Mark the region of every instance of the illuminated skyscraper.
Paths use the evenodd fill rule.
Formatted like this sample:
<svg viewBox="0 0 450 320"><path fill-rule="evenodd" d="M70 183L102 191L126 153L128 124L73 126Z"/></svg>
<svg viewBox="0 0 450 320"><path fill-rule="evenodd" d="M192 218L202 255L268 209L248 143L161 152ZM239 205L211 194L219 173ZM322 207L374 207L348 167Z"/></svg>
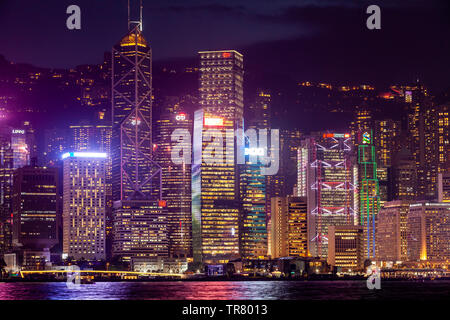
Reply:
<svg viewBox="0 0 450 320"><path fill-rule="evenodd" d="M268 229L270 229L271 219L271 203L270 199L273 197L283 197L293 195L293 189L297 181L297 149L299 148L301 140L301 134L299 130L293 129L282 129L280 132L280 152L279 169L276 174L266 176L267 194L266 209L267 213ZM271 249L270 232L269 234L269 255Z"/></svg>
<svg viewBox="0 0 450 320"><path fill-rule="evenodd" d="M242 204L240 219L240 251L243 258L261 259L267 256L268 244L268 234L266 214L266 177L260 173L261 165L247 161L245 165L242 165L242 171L240 175L241 200Z"/></svg>
<svg viewBox="0 0 450 320"><path fill-rule="evenodd" d="M422 84L418 83L411 87L406 92L409 97L407 103L410 105L408 119L408 133L409 147L416 162L417 174L417 181L418 185L417 194L418 199L426 199L430 200L436 198L436 190L438 167L437 133L437 123L436 119L437 111L427 90Z"/></svg>
<svg viewBox="0 0 450 320"><path fill-rule="evenodd" d="M376 259L379 261L389 261L393 262L398 261L407 261L407 218L411 201L405 200L396 200L394 201L386 202L383 207L379 212L377 216L376 229Z"/></svg>
<svg viewBox="0 0 450 320"><path fill-rule="evenodd" d="M235 153L234 129L243 128L243 57L239 52L232 50L225 51L205 51L199 52L200 60L200 104L203 109L195 112L194 119L193 151L194 161L192 168L192 224L193 252L194 262L208 262L212 261L223 262L239 257L239 193L238 172Z"/></svg>
<svg viewBox="0 0 450 320"><path fill-rule="evenodd" d="M140 6L140 16L138 21L130 21L130 14L128 18L128 32L112 50L112 180L114 208L113 219L113 240L112 249L114 255L128 261L134 256L152 255L159 252L165 257L167 253L166 216L161 209L161 186L162 174L161 167L153 160L152 123L152 58L151 49L142 33L142 0Z"/></svg>
<svg viewBox="0 0 450 320"><path fill-rule="evenodd" d="M256 148L252 148L246 143L245 153L246 155L245 164L240 165L240 195L241 203L240 228L240 250L242 258L253 259L264 258L268 256L269 236L267 209L268 204L270 208L270 199L268 199L267 184L268 176L262 175L261 172L262 165L258 163L251 163L250 154L257 154L260 149ZM253 103L251 103L246 111L248 121L245 122L246 130L251 129L251 130L266 129L270 129L270 101L271 97L269 93L262 90L259 90Z"/></svg>
<svg viewBox="0 0 450 320"><path fill-rule="evenodd" d="M155 153L156 161L162 166L162 196L168 205L163 209L167 211L167 228L169 251L170 256L185 257L191 256L192 252L191 223L191 167L190 162L191 154L188 155L189 160L184 163L175 163L172 159L172 149L174 144L182 144L186 150L191 150L191 139L182 142L172 141L172 135L176 129L183 129L192 134L192 121L190 116L187 112L177 111L163 113L156 122L155 147Z"/></svg>
<svg viewBox="0 0 450 320"><path fill-rule="evenodd" d="M192 168L192 229L193 253L194 261L201 262L215 261L220 262L239 257L239 188L237 176L237 167L235 163L234 138L234 125L233 121L228 120L203 113L203 110L197 110L194 115L193 157L194 161ZM226 137L227 129L231 138ZM212 137L221 137L221 139Z"/></svg>
<svg viewBox="0 0 450 320"><path fill-rule="evenodd" d="M377 158L377 162L378 166L383 167L390 167L394 156L399 149L400 127L400 122L389 119L379 121L375 121L374 139L374 143L376 148Z"/></svg>
<svg viewBox="0 0 450 320"><path fill-rule="evenodd" d="M349 133L325 133L321 136L312 136L304 139L298 153L298 171L297 194L301 196L306 196L308 203L308 244L311 255L315 257L327 258L328 250L328 227L334 225L346 225L357 224L358 205L356 192L357 188L357 172L353 152L353 147Z"/></svg>
<svg viewBox="0 0 450 320"><path fill-rule="evenodd" d="M421 201L410 205L407 224L407 253L409 261L445 261L450 259L450 249L448 244L450 243L450 234L448 231L450 227L450 203L430 203L425 201Z"/></svg>
<svg viewBox="0 0 450 320"><path fill-rule="evenodd" d="M112 197L112 170L111 147L112 130L111 125L107 125L103 121L99 120L97 124L86 124L72 125L70 126L69 145L72 147L69 149L77 152L102 152L107 154L106 165L106 181L105 179L106 187L106 220L107 252L108 258L111 251L112 233L112 208L113 204Z"/></svg>
<svg viewBox="0 0 450 320"><path fill-rule="evenodd" d="M287 257L305 257L309 255L308 246L308 229L307 225L308 215L306 198L300 197L289 197L272 197L271 202L272 206L271 210L272 214L271 225L271 238L272 258Z"/></svg>
<svg viewBox="0 0 450 320"><path fill-rule="evenodd" d="M105 244L106 238L105 229L106 185L105 181L106 173L106 161L107 157L106 153L78 152L67 153L62 156L63 162L63 254L68 257L72 257L77 260L83 258L87 260L98 260L105 259Z"/></svg>
<svg viewBox="0 0 450 320"><path fill-rule="evenodd" d="M112 166L113 200L148 199L152 198L152 185L155 181L155 173L160 172L158 166L153 162L152 155L152 81L151 50L142 33L142 19L137 22L129 22L129 31L112 50Z"/></svg>
<svg viewBox="0 0 450 320"><path fill-rule="evenodd" d="M359 176L358 180L359 210L360 225L364 227L365 243L365 256L370 259L375 257L375 226L376 216L380 208L380 200L379 183L377 175L377 169L375 148L373 144L373 136L372 131L360 131L357 136L358 150L358 172Z"/></svg>

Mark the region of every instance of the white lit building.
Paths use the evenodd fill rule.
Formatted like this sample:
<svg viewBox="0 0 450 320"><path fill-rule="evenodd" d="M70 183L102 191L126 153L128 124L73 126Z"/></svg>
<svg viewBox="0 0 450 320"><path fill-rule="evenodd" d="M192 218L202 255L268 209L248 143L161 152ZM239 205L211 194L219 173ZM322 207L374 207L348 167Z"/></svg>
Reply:
<svg viewBox="0 0 450 320"><path fill-rule="evenodd" d="M105 187L106 189L105 177L107 156L106 153L80 152L65 153L62 157L63 161L63 255L66 257L71 257L77 260L84 258L86 260L96 260L105 259Z"/></svg>

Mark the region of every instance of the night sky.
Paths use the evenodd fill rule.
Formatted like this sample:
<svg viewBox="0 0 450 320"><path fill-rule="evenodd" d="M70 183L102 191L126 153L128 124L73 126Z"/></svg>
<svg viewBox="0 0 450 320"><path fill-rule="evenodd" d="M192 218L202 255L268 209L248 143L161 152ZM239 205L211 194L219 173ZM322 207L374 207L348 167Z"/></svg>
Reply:
<svg viewBox="0 0 450 320"><path fill-rule="evenodd" d="M363 82L378 85L412 81L419 77L425 83L438 91L450 87L450 1L421 0L401 1L382 1L330 0L326 1L290 0L281 1L267 0L144 0L144 33L152 48L155 61L194 57L199 50L218 49L238 49L244 53L246 65L254 69L287 74L299 80L347 82ZM126 0L48 0L44 1L0 0L0 53L10 60L44 67L63 68L84 64L101 63L104 51L110 51L112 46L125 34L127 26ZM364 24L368 16L365 11L370 3L381 6L382 30L368 30ZM66 7L74 3L81 7L81 30L67 30L66 25Z"/></svg>

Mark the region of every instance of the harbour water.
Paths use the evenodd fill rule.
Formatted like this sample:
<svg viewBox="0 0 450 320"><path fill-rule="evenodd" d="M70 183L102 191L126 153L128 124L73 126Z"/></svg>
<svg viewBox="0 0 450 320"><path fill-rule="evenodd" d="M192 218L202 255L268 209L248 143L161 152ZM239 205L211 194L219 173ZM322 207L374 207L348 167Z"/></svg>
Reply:
<svg viewBox="0 0 450 320"><path fill-rule="evenodd" d="M149 299L160 300L285 300L380 300L419 299L423 300L446 299L450 296L450 280L428 281L382 281L380 290L369 290L364 280L336 281L168 281L146 282L99 282L91 284L84 284L69 289L65 282L8 282L0 283L0 300L125 300L145 300Z"/></svg>

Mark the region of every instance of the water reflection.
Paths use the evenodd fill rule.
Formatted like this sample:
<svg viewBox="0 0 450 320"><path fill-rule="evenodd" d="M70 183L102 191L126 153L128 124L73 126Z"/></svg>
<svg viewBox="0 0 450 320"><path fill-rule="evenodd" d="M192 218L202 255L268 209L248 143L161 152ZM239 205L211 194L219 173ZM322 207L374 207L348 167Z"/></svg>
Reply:
<svg viewBox="0 0 450 320"><path fill-rule="evenodd" d="M39 300L49 299L54 300L98 300L121 299L141 300L145 299L180 300L255 300L260 299L315 300L393 299L404 298L437 298L450 295L450 281L414 282L399 281L393 282L382 282L382 290L368 290L364 281L236 281L199 282L179 281L169 281L165 282L98 282L94 284L86 284L72 289L68 288L64 282L42 283L0 283L0 300L34 299Z"/></svg>

